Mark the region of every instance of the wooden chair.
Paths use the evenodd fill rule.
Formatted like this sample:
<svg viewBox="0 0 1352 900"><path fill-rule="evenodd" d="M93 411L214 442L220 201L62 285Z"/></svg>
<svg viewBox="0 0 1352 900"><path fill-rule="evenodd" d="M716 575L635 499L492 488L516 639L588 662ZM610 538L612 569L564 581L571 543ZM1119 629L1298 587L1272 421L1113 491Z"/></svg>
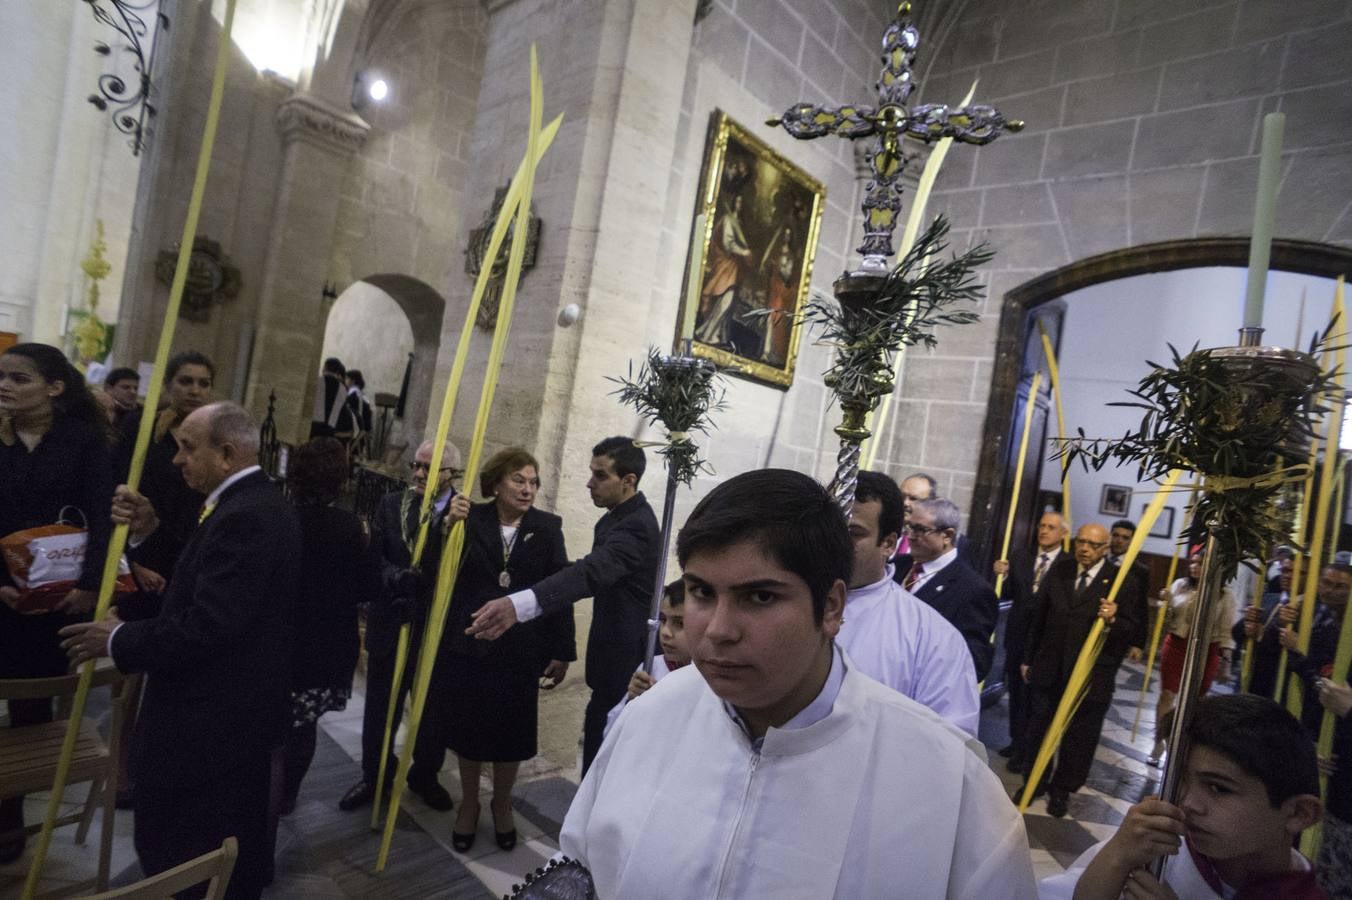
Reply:
<svg viewBox="0 0 1352 900"><path fill-rule="evenodd" d="M97 876L89 882L98 890L107 889L116 798L118 787L118 753L122 722L133 693L127 679L109 665L95 670L90 689L109 686L112 694L112 716L107 743L100 735L94 721L86 718L81 721L66 784L91 783L83 810L58 817L56 825L78 824L76 844L84 844L97 806L103 806ZM70 713L70 699L77 691L79 674L49 678L0 680L0 700L34 700L58 697L58 719L49 723L0 729L0 799L51 790L53 784ZM31 834L41 831L41 821L28 825L22 833ZM0 833L0 840L16 837L18 832Z"/></svg>
<svg viewBox="0 0 1352 900"><path fill-rule="evenodd" d="M224 897L237 857L238 847L235 837L228 837L218 849L132 885L88 897L82 900L111 900L115 898L128 898L132 900L163 900L204 881L210 880L205 898L209 900L219 900Z"/></svg>

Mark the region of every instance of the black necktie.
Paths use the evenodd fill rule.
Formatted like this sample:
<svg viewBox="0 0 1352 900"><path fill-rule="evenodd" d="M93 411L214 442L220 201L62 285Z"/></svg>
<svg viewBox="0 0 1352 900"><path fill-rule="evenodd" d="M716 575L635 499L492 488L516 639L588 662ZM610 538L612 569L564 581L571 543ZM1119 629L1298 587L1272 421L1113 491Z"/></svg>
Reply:
<svg viewBox="0 0 1352 900"><path fill-rule="evenodd" d="M1090 577L1089 570L1084 570L1079 577L1076 586L1075 591L1077 595L1084 591L1089 581Z"/></svg>

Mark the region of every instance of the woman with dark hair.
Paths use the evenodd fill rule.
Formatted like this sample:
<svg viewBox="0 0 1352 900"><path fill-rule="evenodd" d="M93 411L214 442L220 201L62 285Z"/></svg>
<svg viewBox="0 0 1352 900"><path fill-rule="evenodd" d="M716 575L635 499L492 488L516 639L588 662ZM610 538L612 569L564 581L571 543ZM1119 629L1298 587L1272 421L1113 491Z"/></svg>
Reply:
<svg viewBox="0 0 1352 900"><path fill-rule="evenodd" d="M458 757L463 798L452 834L453 848L466 853L474 843L480 807L479 788L482 763L493 762L492 811L496 843L502 850L512 850L518 837L512 820L511 793L521 763L537 754L538 700L541 676L557 685L565 677L569 662L576 659L572 606L513 627L496 641L479 641L464 635L473 613L486 602L533 585L569 564L559 517L533 507L540 484L536 459L522 448L506 448L488 460L480 476L481 493L492 502L473 505L465 522L465 548L445 630L446 673L448 708L444 726L448 744Z"/></svg>
<svg viewBox="0 0 1352 900"><path fill-rule="evenodd" d="M341 443L332 437L318 437L297 448L290 457L287 479L290 496L297 509L302 538L301 577L293 618L296 638L292 663L291 718L285 745L285 774L281 813L293 810L300 786L315 753L318 718L326 712L345 709L359 652L357 605L379 592L379 565L369 549L369 536L362 521L353 513L334 506L346 476L347 456Z"/></svg>
<svg viewBox="0 0 1352 900"><path fill-rule="evenodd" d="M204 497L188 486L173 460L178 451L176 431L187 415L213 400L214 366L209 358L197 351L185 351L174 356L167 363L163 381L163 397L167 404L156 415L138 492L150 499L160 524L146 542L131 553L133 559L157 575L152 584L142 584L149 590L163 589L164 583L196 524ZM123 419L116 457L116 476L121 482L126 480L139 425L139 416L129 416Z"/></svg>
<svg viewBox="0 0 1352 900"><path fill-rule="evenodd" d="M66 624L88 617L95 604L112 529L110 509L113 485L103 414L80 375L57 348L37 343L23 343L10 347L0 358L0 537L63 520L87 526L88 534L81 573L73 588L51 608L32 608L4 565L0 570L0 678L38 678L66 675L67 661L56 632ZM23 852L24 838L12 833L22 827L22 797L0 801L0 864L14 860ZM10 726L23 726L52 721L52 706L48 700L10 700Z"/></svg>

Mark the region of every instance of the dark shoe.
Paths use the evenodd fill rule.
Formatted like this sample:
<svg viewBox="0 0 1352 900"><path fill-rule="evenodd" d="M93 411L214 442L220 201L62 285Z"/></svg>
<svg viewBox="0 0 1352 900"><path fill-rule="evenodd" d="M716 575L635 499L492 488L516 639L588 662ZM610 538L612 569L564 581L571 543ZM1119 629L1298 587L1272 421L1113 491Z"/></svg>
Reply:
<svg viewBox="0 0 1352 900"><path fill-rule="evenodd" d="M453 807L453 802L448 792L434 778L432 780L425 782L408 782L409 789L419 796L427 806L438 811L450 811Z"/></svg>
<svg viewBox="0 0 1352 900"><path fill-rule="evenodd" d="M339 809L343 811L352 811L367 806L374 800L374 787L363 780L354 785L340 800L338 804Z"/></svg>
<svg viewBox="0 0 1352 900"><path fill-rule="evenodd" d="M26 835L20 835L18 838L0 843L0 865L11 863L19 859L23 854L26 844Z"/></svg>
<svg viewBox="0 0 1352 900"><path fill-rule="evenodd" d="M508 830L504 831L499 828L498 818L494 809L493 817L494 821L495 841L499 848L504 851L509 851L513 849L517 842L517 829L513 826ZM512 814L509 806L507 819L508 823L512 823Z"/></svg>
<svg viewBox="0 0 1352 900"><path fill-rule="evenodd" d="M1022 803L1023 794L1029 786L1026 784L1015 790L1011 797L1012 801L1017 805ZM1029 802L1033 800L1047 792L1046 784L1041 784L1033 794Z"/></svg>
<svg viewBox="0 0 1352 900"><path fill-rule="evenodd" d="M119 790L116 795L115 806L116 810L133 810L135 805L134 800L134 794L130 791Z"/></svg>
<svg viewBox="0 0 1352 900"><path fill-rule="evenodd" d="M452 831L452 845L457 852L466 853L473 847L477 834L477 825L479 810L477 804L471 808L475 808L474 824L476 829L469 832L463 832ZM463 816L470 807L462 802L462 807L459 813Z"/></svg>
<svg viewBox="0 0 1352 900"><path fill-rule="evenodd" d="M1065 789L1053 788L1049 792L1047 807L1049 815L1056 818L1062 818L1068 813L1068 800L1069 794Z"/></svg>
<svg viewBox="0 0 1352 900"><path fill-rule="evenodd" d="M1015 748L1013 744L1011 743L998 751L998 755L1007 759L1013 757Z"/></svg>

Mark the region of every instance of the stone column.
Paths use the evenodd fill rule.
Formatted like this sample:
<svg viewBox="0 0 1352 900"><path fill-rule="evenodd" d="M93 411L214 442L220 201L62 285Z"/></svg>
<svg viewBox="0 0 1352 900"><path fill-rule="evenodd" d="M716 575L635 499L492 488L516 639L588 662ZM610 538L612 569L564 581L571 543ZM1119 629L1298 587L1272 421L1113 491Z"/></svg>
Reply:
<svg viewBox="0 0 1352 900"><path fill-rule="evenodd" d="M245 396L246 407L261 419L271 390L277 392L276 417L279 439L293 443L307 439L327 312L321 292L327 278L339 201L338 189L351 158L364 144L370 126L360 118L308 94L297 92L279 106L276 121L284 149L256 322L257 331Z"/></svg>

